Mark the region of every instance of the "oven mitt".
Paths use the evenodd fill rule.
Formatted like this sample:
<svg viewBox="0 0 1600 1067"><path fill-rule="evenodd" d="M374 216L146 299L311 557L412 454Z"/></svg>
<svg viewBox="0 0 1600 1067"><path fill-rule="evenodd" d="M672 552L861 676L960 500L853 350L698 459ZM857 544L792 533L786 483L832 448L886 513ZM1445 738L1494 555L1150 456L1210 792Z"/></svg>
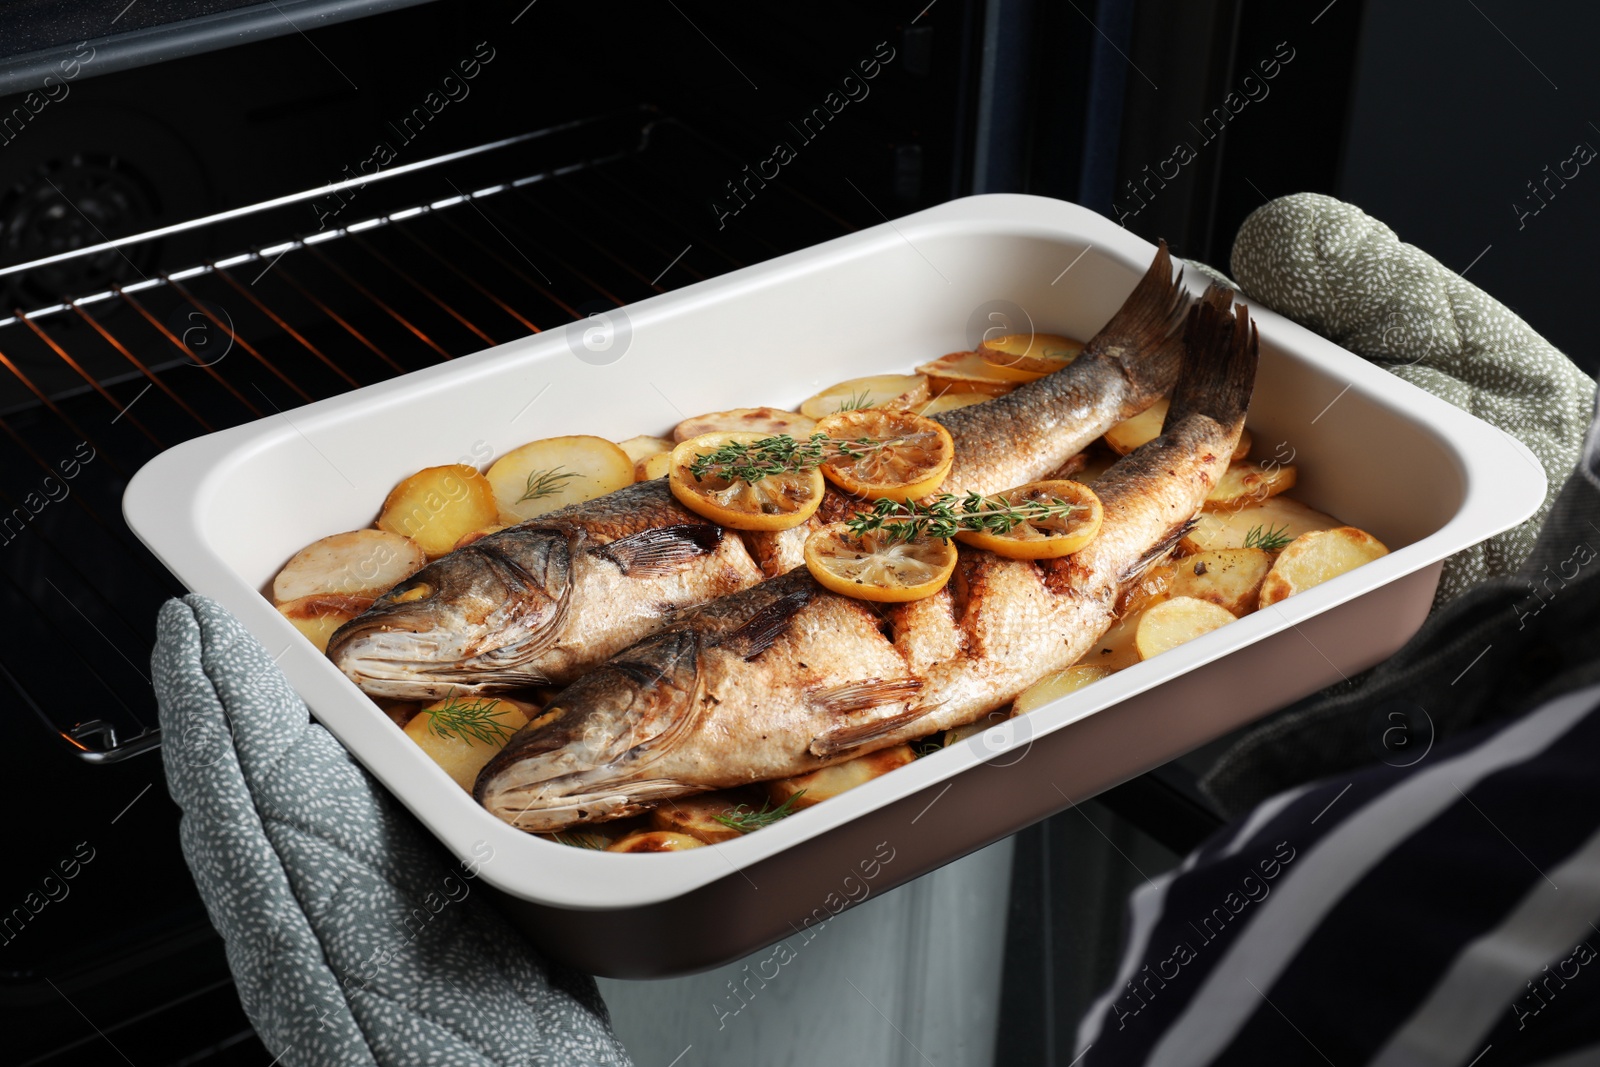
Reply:
<svg viewBox="0 0 1600 1067"><path fill-rule="evenodd" d="M310 721L306 707L259 643L216 602L195 594L163 605L153 663L168 787L182 810L181 845L212 922L222 935L243 1008L268 1049L287 1067L628 1065L592 979L545 961L491 906L476 871L455 863L323 727Z"/></svg>
<svg viewBox="0 0 1600 1067"><path fill-rule="evenodd" d="M1522 524L1452 556L1445 562L1434 607L1460 595L1485 577L1511 575L1527 557L1557 491L1577 461L1597 383L1504 306L1418 248L1401 242L1391 229L1354 206L1325 195L1305 193L1279 198L1254 211L1242 225L1233 245L1231 270L1248 298L1274 310L1520 440L1538 457L1550 486L1543 506Z"/></svg>
<svg viewBox="0 0 1600 1067"><path fill-rule="evenodd" d="M1569 657L1600 654L1600 591L1584 558L1600 547L1600 471L1592 432L1585 452L1584 434L1592 419L1596 383L1505 307L1355 207L1319 194L1300 194L1269 202L1246 219L1235 242L1231 268L1250 299L1278 311L1521 440L1542 464L1550 486L1544 505L1524 523L1446 559L1432 616L1400 652L1374 669L1300 701L1244 733L1211 768L1200 786L1225 812L1239 813L1279 790L1381 760L1399 765L1429 744L1511 711L1556 665Z"/></svg>

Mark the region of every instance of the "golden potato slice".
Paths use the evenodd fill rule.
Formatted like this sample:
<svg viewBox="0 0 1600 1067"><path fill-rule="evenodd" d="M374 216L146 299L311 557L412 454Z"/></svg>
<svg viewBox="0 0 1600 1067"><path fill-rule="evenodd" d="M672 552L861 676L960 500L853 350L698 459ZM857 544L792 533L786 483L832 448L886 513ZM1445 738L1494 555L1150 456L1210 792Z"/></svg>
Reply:
<svg viewBox="0 0 1600 1067"><path fill-rule="evenodd" d="M773 806L792 802L791 811L814 805L914 761L916 757L910 746L902 744L800 776L766 783L767 792Z"/></svg>
<svg viewBox="0 0 1600 1067"><path fill-rule="evenodd" d="M798 407L801 413L815 420L846 410L855 410L872 407L885 407L915 410L930 399L930 383L923 374L885 374L852 379L837 383L807 399Z"/></svg>
<svg viewBox="0 0 1600 1067"><path fill-rule="evenodd" d="M634 463L619 446L601 437L574 435L538 440L522 446L501 457L490 467L487 477L492 486L501 522L510 525L624 488L634 481Z"/></svg>
<svg viewBox="0 0 1600 1067"><path fill-rule="evenodd" d="M1191 597L1172 597L1142 613L1135 637L1135 647L1142 661L1178 646L1235 620L1235 616L1225 609L1211 602Z"/></svg>
<svg viewBox="0 0 1600 1067"><path fill-rule="evenodd" d="M508 528L507 524L496 523L470 532L462 536L453 547L452 551L465 547L491 534L496 533Z"/></svg>
<svg viewBox="0 0 1600 1067"><path fill-rule="evenodd" d="M664 451L670 452L675 443L672 439L645 435L640 435L618 442L618 446L636 465L651 456Z"/></svg>
<svg viewBox="0 0 1600 1067"><path fill-rule="evenodd" d="M1015 388L1018 382L1002 368L996 367L976 352L954 352L915 367L916 371L927 376L930 389L934 394L955 393L979 393L991 396L1001 396Z"/></svg>
<svg viewBox="0 0 1600 1067"><path fill-rule="evenodd" d="M529 719L521 704L504 699L451 697L426 706L407 722L404 732L459 785L470 792L480 770Z"/></svg>
<svg viewBox="0 0 1600 1067"><path fill-rule="evenodd" d="M814 429L816 418L807 415L770 407L753 407L732 409L695 416L680 422L673 430L674 443L679 443L708 433L721 432L746 432L772 436L787 434L799 440L807 439Z"/></svg>
<svg viewBox="0 0 1600 1067"><path fill-rule="evenodd" d="M387 497L376 525L382 530L409 537L418 544L430 560L448 553L465 533L496 523L498 513L494 493L488 480L473 467L461 464L427 468L402 481Z"/></svg>
<svg viewBox="0 0 1600 1067"><path fill-rule="evenodd" d="M686 834L656 830L633 832L611 844L605 851L621 853L650 853L685 850L704 846L704 842Z"/></svg>
<svg viewBox="0 0 1600 1067"><path fill-rule="evenodd" d="M1328 530L1309 532L1298 537L1279 554L1261 586L1259 604L1263 608L1387 554L1386 546L1366 532L1353 527L1344 526Z"/></svg>
<svg viewBox="0 0 1600 1067"><path fill-rule="evenodd" d="M1073 666L1045 677L1027 688L1014 701L1013 714L1025 714L1043 705L1084 688L1111 675L1114 671L1102 666Z"/></svg>
<svg viewBox="0 0 1600 1067"><path fill-rule="evenodd" d="M688 835L706 843L716 843L743 836L739 828L719 820L718 815L728 819L731 812L743 805L742 811L759 810L763 802L754 790L723 790L665 801L650 813L649 822L652 829Z"/></svg>
<svg viewBox="0 0 1600 1067"><path fill-rule="evenodd" d="M621 839L644 829L639 818L625 818L605 822L579 825L568 830L554 833L541 833L533 835L542 839L567 846L595 850L605 850Z"/></svg>
<svg viewBox="0 0 1600 1067"><path fill-rule="evenodd" d="M304 635L315 645L319 652L325 652L329 640L338 627L366 611L374 601L373 597L338 594L314 594L278 605L278 610Z"/></svg>
<svg viewBox="0 0 1600 1067"><path fill-rule="evenodd" d="M948 411L985 402L994 398L990 395L981 393L966 393L944 392L933 397L918 407L911 408L916 413L925 417L930 417Z"/></svg>
<svg viewBox="0 0 1600 1067"><path fill-rule="evenodd" d="M1256 610L1261 586L1273 564L1272 555L1262 549L1253 547L1203 551L1185 558L1176 564L1177 573L1168 592L1173 598L1189 597L1214 603L1238 617Z"/></svg>
<svg viewBox="0 0 1600 1067"><path fill-rule="evenodd" d="M1104 434L1104 440L1118 455L1124 455L1159 436L1169 407L1169 399L1161 398L1144 411L1114 426Z"/></svg>
<svg viewBox="0 0 1600 1067"><path fill-rule="evenodd" d="M951 747L1002 723L1013 715L1013 709L1007 706L992 710L975 721L945 731L942 736L942 747Z"/></svg>
<svg viewBox="0 0 1600 1067"><path fill-rule="evenodd" d="M1211 511L1231 511L1258 503L1294 487L1298 470L1292 465L1281 465L1265 468L1253 463L1236 462L1231 464L1218 483L1207 496L1204 508Z"/></svg>
<svg viewBox="0 0 1600 1067"><path fill-rule="evenodd" d="M1032 332L1011 334L985 339L979 345L977 351L988 362L1010 373L1011 378L1021 381L1034 380L1064 367L1081 355L1085 343L1061 335Z"/></svg>
<svg viewBox="0 0 1600 1067"><path fill-rule="evenodd" d="M1092 666L1099 667L1115 672L1139 662L1139 656L1135 644L1136 633L1143 612L1136 612L1120 617L1079 660L1075 666Z"/></svg>
<svg viewBox="0 0 1600 1067"><path fill-rule="evenodd" d="M670 473L672 452L664 452L649 457L636 466L635 477L637 481L642 481L665 477Z"/></svg>
<svg viewBox="0 0 1600 1067"><path fill-rule="evenodd" d="M366 529L331 535L312 543L295 554L274 579L272 591L274 603L280 604L318 594L335 593L356 596L377 596L408 578L426 563L426 554L411 538L385 530Z"/></svg>
<svg viewBox="0 0 1600 1067"><path fill-rule="evenodd" d="M1286 495L1279 495L1233 511L1204 511L1199 517L1198 523L1186 539L1202 550L1245 547L1247 538L1253 529L1278 533L1291 540L1309 531L1331 529L1342 525L1339 521Z"/></svg>

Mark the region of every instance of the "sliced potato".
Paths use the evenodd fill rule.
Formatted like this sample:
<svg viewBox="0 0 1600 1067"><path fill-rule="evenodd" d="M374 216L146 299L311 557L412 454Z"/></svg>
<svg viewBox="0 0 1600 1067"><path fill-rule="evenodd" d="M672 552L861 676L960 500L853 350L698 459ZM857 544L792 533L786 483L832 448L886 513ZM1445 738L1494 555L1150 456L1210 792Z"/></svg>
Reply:
<svg viewBox="0 0 1600 1067"><path fill-rule="evenodd" d="M408 537L385 530L366 529L331 535L312 543L295 554L274 579L272 590L274 603L279 604L318 594L332 593L377 596L408 578L426 563L426 556L422 549Z"/></svg>
<svg viewBox="0 0 1600 1067"><path fill-rule="evenodd" d="M768 436L787 434L799 440L807 439L814 429L816 417L770 407L732 409L699 415L680 422L673 430L674 443L681 443L695 437L714 432L743 432L758 433Z"/></svg>
<svg viewBox="0 0 1600 1067"><path fill-rule="evenodd" d="M464 535L457 541L452 550L463 548L491 534L496 533L508 528L507 524L496 523L470 532Z"/></svg>
<svg viewBox="0 0 1600 1067"><path fill-rule="evenodd" d="M944 392L933 397L920 406L912 409L918 414L929 417L948 411L985 402L994 398L986 394Z"/></svg>
<svg viewBox="0 0 1600 1067"><path fill-rule="evenodd" d="M793 800L791 811L814 805L914 761L916 757L910 746L902 744L800 776L766 783L767 791L772 804L780 805Z"/></svg>
<svg viewBox="0 0 1600 1067"><path fill-rule="evenodd" d="M1172 597L1142 613L1135 637L1135 646L1142 661L1185 643L1235 620L1235 616L1225 609L1211 602L1191 597Z"/></svg>
<svg viewBox="0 0 1600 1067"><path fill-rule="evenodd" d="M719 790L719 791L665 801L650 813L649 822L653 829L687 835L706 843L717 843L742 836L741 831L718 820L717 816L726 816L742 803L750 810L760 809L761 800L753 791L739 790Z"/></svg>
<svg viewBox="0 0 1600 1067"><path fill-rule="evenodd" d="M930 388L934 394L953 393L979 393L991 396L1000 396L1011 391L1018 383L1007 371L988 362L978 352L953 352L915 368L919 373L927 375Z"/></svg>
<svg viewBox="0 0 1600 1067"><path fill-rule="evenodd" d="M1297 471L1293 465L1280 465L1269 468L1246 462L1233 462L1207 497L1204 506L1207 511L1230 511L1258 503L1295 486Z"/></svg>
<svg viewBox="0 0 1600 1067"><path fill-rule="evenodd" d="M1168 398L1161 398L1150 407L1106 431L1103 439L1118 455L1124 455L1159 436L1170 404Z"/></svg>
<svg viewBox="0 0 1600 1067"><path fill-rule="evenodd" d="M978 351L988 362L1010 372L1013 379L1022 381L1033 380L1065 367L1080 355L1085 343L1061 335L1031 332L1011 334L986 339L979 344Z"/></svg>
<svg viewBox="0 0 1600 1067"><path fill-rule="evenodd" d="M1171 560L1165 560L1151 566L1134 582L1124 589L1118 607L1118 616L1124 616L1141 611L1173 595L1170 591L1170 587L1179 570L1178 562Z"/></svg>
<svg viewBox="0 0 1600 1067"><path fill-rule="evenodd" d="M1006 706L991 711L973 722L944 731L942 739L942 747L951 747L1002 723L1013 715L1013 708Z"/></svg>
<svg viewBox="0 0 1600 1067"><path fill-rule="evenodd" d="M657 830L649 830L630 833L609 846L605 851L621 853L650 853L685 850L704 846L704 842L687 834Z"/></svg>
<svg viewBox="0 0 1600 1067"><path fill-rule="evenodd" d="M373 597L338 594L317 594L300 598L278 605L278 610L304 635L315 645L319 652L325 652L329 639L340 626L366 611L374 601Z"/></svg>
<svg viewBox="0 0 1600 1067"><path fill-rule="evenodd" d="M1024 690L1015 700L1013 706L1013 714L1026 714L1045 704L1077 691L1114 673L1105 666L1074 666L1047 676Z"/></svg>
<svg viewBox="0 0 1600 1067"><path fill-rule="evenodd" d="M1171 597L1189 597L1214 603L1236 616L1242 616L1256 610L1261 586L1273 564L1272 556L1262 549L1253 547L1203 551L1185 558L1176 564L1176 575L1169 590Z"/></svg>
<svg viewBox="0 0 1600 1067"><path fill-rule="evenodd" d="M644 481L664 477L670 473L672 452L664 452L649 457L636 466L635 477L637 481Z"/></svg>
<svg viewBox="0 0 1600 1067"><path fill-rule="evenodd" d="M466 698L453 696L427 705L407 722L404 730L458 785L470 792L481 768L506 745L513 734L529 721L524 706L512 701L492 698Z"/></svg>
<svg viewBox="0 0 1600 1067"><path fill-rule="evenodd" d="M634 463L618 445L597 436L574 435L537 440L513 450L496 461L487 472L502 523L510 525L621 489L634 481Z"/></svg>
<svg viewBox="0 0 1600 1067"><path fill-rule="evenodd" d="M930 398L930 383L923 374L887 374L850 379L832 385L804 401L799 407L801 413L813 419L819 419L843 410L853 410L871 407L889 407L915 410Z"/></svg>
<svg viewBox="0 0 1600 1067"><path fill-rule="evenodd" d="M1136 612L1120 617L1079 660L1075 666L1096 666L1112 671L1120 670L1139 662L1139 656L1135 646L1135 637L1142 612Z"/></svg>
<svg viewBox="0 0 1600 1067"><path fill-rule="evenodd" d="M1247 457L1253 444L1253 439L1248 428L1243 428L1240 437L1231 458L1231 462L1239 462Z"/></svg>
<svg viewBox="0 0 1600 1067"><path fill-rule="evenodd" d="M419 545L430 560L448 553L465 533L496 523L498 512L490 482L475 468L460 464L427 468L402 481L387 497L376 525L382 530L409 537Z"/></svg>
<svg viewBox="0 0 1600 1067"><path fill-rule="evenodd" d="M1261 587L1259 603L1263 608L1387 554L1386 546L1366 532L1353 527L1344 526L1324 531L1312 531L1297 538L1279 554Z"/></svg>
<svg viewBox="0 0 1600 1067"><path fill-rule="evenodd" d="M661 452L670 452L676 443L672 439L645 435L640 435L618 442L618 446L636 465L646 459Z"/></svg>
<svg viewBox="0 0 1600 1067"><path fill-rule="evenodd" d="M1292 539L1311 531L1331 529L1342 525L1339 521L1286 495L1270 497L1255 504L1231 511L1204 511L1199 517L1198 523L1185 540L1194 544L1198 550L1245 547L1245 541L1251 530L1259 527L1263 533L1272 530Z"/></svg>
<svg viewBox="0 0 1600 1067"><path fill-rule="evenodd" d="M621 839L644 829L640 818L626 818L604 822L578 825L568 830L554 833L540 833L533 836L558 844L593 850L605 850Z"/></svg>

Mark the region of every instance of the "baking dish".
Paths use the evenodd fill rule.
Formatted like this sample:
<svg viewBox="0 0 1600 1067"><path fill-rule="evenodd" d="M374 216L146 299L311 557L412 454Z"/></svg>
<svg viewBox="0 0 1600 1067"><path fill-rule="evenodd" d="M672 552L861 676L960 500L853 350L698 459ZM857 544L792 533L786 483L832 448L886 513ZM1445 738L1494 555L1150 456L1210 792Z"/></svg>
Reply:
<svg viewBox="0 0 1600 1067"><path fill-rule="evenodd" d="M1121 304L1155 249L1094 212L1060 201L1016 195L969 197L555 330L180 445L156 457L133 478L123 501L128 524L189 588L217 599L262 641L322 723L456 855L501 895L505 910L553 957L598 974L644 978L709 968L769 943L1082 800L1393 653L1426 617L1443 558L1526 519L1545 496L1545 476L1530 452L1503 433L1272 313L1257 309L1262 358L1249 423L1260 455L1294 455L1301 474L1295 497L1377 535L1390 555L737 841L678 853L618 856L555 845L512 830L479 807L273 609L261 592L292 553L322 535L368 525L392 485L421 467L497 454L537 437L584 432L615 438L662 431L689 414L737 405L790 405L839 379L899 369L971 343L992 324L1090 337Z"/></svg>

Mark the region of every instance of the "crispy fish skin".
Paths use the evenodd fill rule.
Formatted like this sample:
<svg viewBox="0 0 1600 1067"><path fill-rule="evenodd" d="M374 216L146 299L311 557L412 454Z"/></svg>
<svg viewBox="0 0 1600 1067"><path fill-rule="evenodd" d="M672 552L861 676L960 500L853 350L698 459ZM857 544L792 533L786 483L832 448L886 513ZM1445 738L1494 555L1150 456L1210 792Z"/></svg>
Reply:
<svg viewBox="0 0 1600 1067"><path fill-rule="evenodd" d="M748 587L764 577L739 539L677 503L663 479L641 483L488 536L435 561L381 597L367 612L342 626L329 641L328 656L368 694L427 700L572 679L578 672L648 634L678 610Z"/></svg>
<svg viewBox="0 0 1600 1067"><path fill-rule="evenodd" d="M664 480L641 483L490 535L429 565L332 635L326 654L368 695L417 700L482 693L534 684L563 683L668 622L676 612L801 566L805 538L821 522L853 513L861 502L832 490L814 520L785 532L727 534L673 500ZM936 416L951 430L957 455L944 491L996 491L1042 478L1113 425L1147 407L1172 387L1182 352L1181 322L1190 300L1163 244L1127 301L1072 364L996 400Z"/></svg>
<svg viewBox="0 0 1600 1067"><path fill-rule="evenodd" d="M1076 661L1112 623L1119 592L1173 548L1225 470L1241 430L1254 379L1258 343L1244 307L1229 316L1230 295L1216 290L1190 313L1186 359L1163 434L1121 460L1095 483L1106 514L1097 539L1070 558L1037 562L1006 559L962 546L956 577L940 594L880 614L865 603L825 591L802 569L685 613L666 629L625 650L562 692L482 770L474 794L495 815L527 831L542 831L638 813L669 797L804 773L942 729L969 723L1012 700L1031 683Z"/></svg>

